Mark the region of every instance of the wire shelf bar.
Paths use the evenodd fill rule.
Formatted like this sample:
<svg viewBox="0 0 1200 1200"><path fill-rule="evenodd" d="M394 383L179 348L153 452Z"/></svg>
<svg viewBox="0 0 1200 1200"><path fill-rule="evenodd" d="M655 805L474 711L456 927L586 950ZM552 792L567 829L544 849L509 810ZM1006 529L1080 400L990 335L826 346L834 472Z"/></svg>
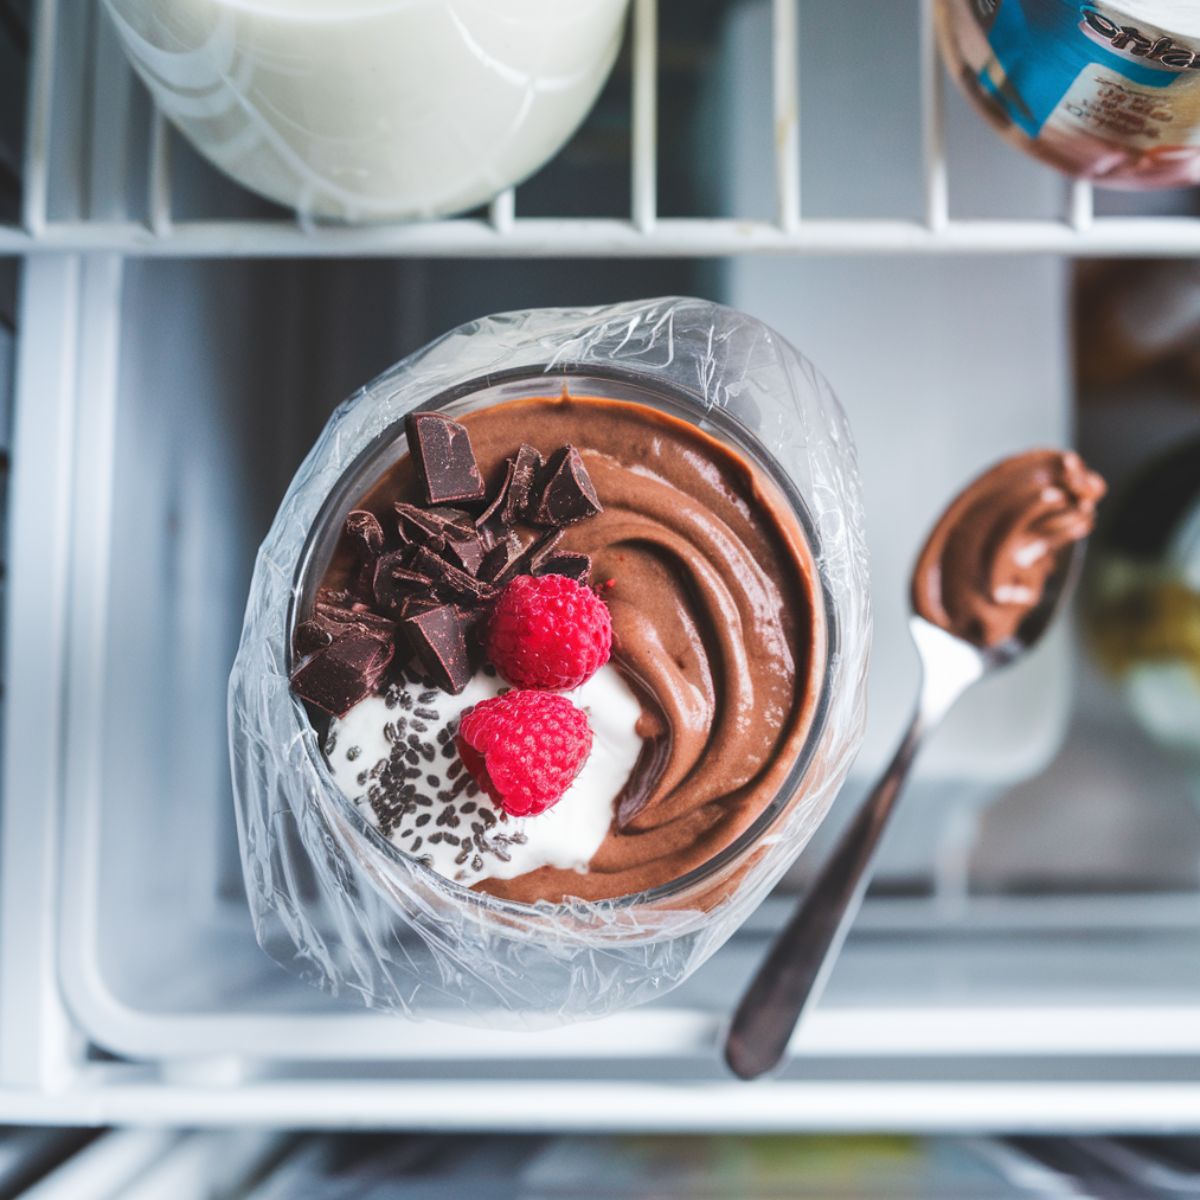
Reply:
<svg viewBox="0 0 1200 1200"><path fill-rule="evenodd" d="M752 254L837 255L1052 254L1074 256L1200 256L1200 216L1096 216L1090 183L1067 184L1061 219L959 219L951 216L945 126L945 79L934 36L934 0L919 0L919 56L923 209L918 219L818 219L802 216L800 109L800 0L771 0L772 145L774 168L774 220L740 219L735 216L662 217L658 210L659 0L633 0L631 19L630 205L628 219L573 216L519 217L515 188L493 199L486 214L425 222L340 226L305 219L177 219L173 210L173 134L167 118L154 106L146 138L145 215L105 211L90 220L51 195L62 171L51 171L54 121L69 114L55 113L62 19L60 0L38 0L34 22L20 223L0 225L0 256L106 251L133 256L232 258L311 257L510 257L547 256L703 257ZM86 179L85 155L65 167Z"/></svg>

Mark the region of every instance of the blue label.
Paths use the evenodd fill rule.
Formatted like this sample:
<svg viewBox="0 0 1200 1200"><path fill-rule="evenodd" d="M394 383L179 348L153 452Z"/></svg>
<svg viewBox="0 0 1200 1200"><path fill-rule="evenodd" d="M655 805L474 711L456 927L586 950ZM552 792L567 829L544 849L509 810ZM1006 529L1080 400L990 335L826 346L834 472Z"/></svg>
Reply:
<svg viewBox="0 0 1200 1200"><path fill-rule="evenodd" d="M1083 30L1089 18L1096 23L1097 32L1106 35L1111 29L1118 40L1135 47L1129 52L1136 55L1144 44L1148 53L1191 55L1166 37L1152 44L1129 27L1119 27L1094 5L1064 2L1060 0L1001 0L987 39L1005 78L998 84L985 69L978 75L978 83L1029 136L1036 136L1081 72L1090 65L1101 65L1141 86L1166 89L1178 78L1177 73L1105 48Z"/></svg>

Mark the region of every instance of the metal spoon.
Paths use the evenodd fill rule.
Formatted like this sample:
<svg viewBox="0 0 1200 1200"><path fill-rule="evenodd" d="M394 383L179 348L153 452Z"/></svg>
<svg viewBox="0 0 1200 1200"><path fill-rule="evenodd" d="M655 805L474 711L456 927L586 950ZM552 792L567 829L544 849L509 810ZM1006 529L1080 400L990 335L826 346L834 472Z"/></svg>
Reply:
<svg viewBox="0 0 1200 1200"><path fill-rule="evenodd" d="M1077 542L1048 582L1040 603L1028 614L1014 637L992 648L981 648L912 613L909 627L919 656L921 672L918 703L912 720L892 760L850 824L744 994L734 1014L725 1041L725 1060L734 1073L747 1081L761 1076L781 1062L800 1016L819 998L867 888L873 857L919 750L962 694L979 679L1018 660L1039 641L1071 593L1083 561L1083 542Z"/></svg>

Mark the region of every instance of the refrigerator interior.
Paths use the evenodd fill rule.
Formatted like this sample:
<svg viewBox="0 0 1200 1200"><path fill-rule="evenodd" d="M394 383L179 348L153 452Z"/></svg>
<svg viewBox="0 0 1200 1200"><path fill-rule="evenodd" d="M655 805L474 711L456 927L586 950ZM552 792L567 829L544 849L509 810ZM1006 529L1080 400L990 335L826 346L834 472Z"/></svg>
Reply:
<svg viewBox="0 0 1200 1200"><path fill-rule="evenodd" d="M14 325L12 477L7 514L4 788L0 800L0 1114L10 1119L397 1126L437 1129L1149 1129L1199 1125L1200 825L1189 777L1154 751L1069 635L979 697L939 742L885 851L880 878L822 1005L795 1040L795 1058L778 1078L749 1089L728 1080L715 1052L724 1018L809 869L895 735L913 676L902 620L902 569L936 503L966 472L1015 446L1070 438L1075 409L1069 369L1068 260L1009 253L1060 227L1093 253L1083 195L990 137L954 96L945 96L946 175L929 170L929 123L938 112L922 6L904 0L873 24L856 2L861 36L899 47L875 91L851 92L821 52L836 5L637 2L633 38L599 106L566 151L517 193L515 225L502 205L459 222L383 230L303 229L220 178L160 124L92 5L37 5L29 129L51 129L47 155L26 158L25 223L0 227L23 258ZM711 295L766 317L824 367L851 410L867 479L878 625L871 738L845 798L780 892L692 981L648 1008L588 1026L523 1034L399 1020L308 990L258 951L242 893L225 746L225 691L255 549L294 470L334 405L359 384L447 327L486 311L674 292ZM1117 479L1153 447L1112 409L1083 409L1080 443ZM847 253L725 259L734 225L788 228L800 177L813 240L777 248ZM800 92L798 176L792 180L770 138L779 89L752 64L768 56ZM925 254L891 223L925 221L940 195L964 237ZM1172 430L1200 428L1200 409L1169 395L1154 400ZM1176 199L1155 203L1145 246L1189 217ZM647 202L658 203L648 248L619 253ZM646 71L658 83L657 134L646 147ZM834 170L848 141L872 163L852 175ZM1130 201L1097 198L1097 222L1125 219ZM989 296L987 328L972 325L969 294Z"/></svg>
<svg viewBox="0 0 1200 1200"><path fill-rule="evenodd" d="M490 1135L467 1140L447 1135L249 1131L108 1130L97 1132L0 1127L0 1194L8 1200L288 1200L438 1200L466 1195L486 1200L709 1200L735 1195L741 1200L1055 1200L1117 1200L1196 1195L1200 1163L1194 1141L1164 1138L926 1138L891 1135L823 1136L718 1136L702 1141L684 1137Z"/></svg>

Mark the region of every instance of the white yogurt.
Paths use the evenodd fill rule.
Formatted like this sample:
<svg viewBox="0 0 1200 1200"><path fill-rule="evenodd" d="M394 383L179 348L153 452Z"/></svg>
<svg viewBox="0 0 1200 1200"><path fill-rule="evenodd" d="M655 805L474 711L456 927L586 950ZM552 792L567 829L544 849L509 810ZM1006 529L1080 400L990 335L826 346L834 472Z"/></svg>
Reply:
<svg viewBox="0 0 1200 1200"><path fill-rule="evenodd" d="M379 828L384 817L389 840L403 851L426 860L439 874L468 886L487 878L509 879L544 866L584 871L611 827L615 802L634 769L643 744L635 728L642 708L616 668L606 664L583 687L564 694L587 713L593 733L593 750L577 778L555 807L534 817L509 817L472 783L459 760L453 741L462 711L507 689L502 679L479 673L457 697L415 682L393 692L389 700L382 696L368 697L331 725L326 751L333 778L344 795ZM400 775L405 768L417 771L401 804L390 807L378 795L399 796ZM448 823L447 809L458 824Z"/></svg>
<svg viewBox="0 0 1200 1200"><path fill-rule="evenodd" d="M315 215L354 220L425 216L468 210L532 173L562 145L592 105L616 57L628 0L104 0L134 65L165 112L201 152L238 181L271 199Z"/></svg>

